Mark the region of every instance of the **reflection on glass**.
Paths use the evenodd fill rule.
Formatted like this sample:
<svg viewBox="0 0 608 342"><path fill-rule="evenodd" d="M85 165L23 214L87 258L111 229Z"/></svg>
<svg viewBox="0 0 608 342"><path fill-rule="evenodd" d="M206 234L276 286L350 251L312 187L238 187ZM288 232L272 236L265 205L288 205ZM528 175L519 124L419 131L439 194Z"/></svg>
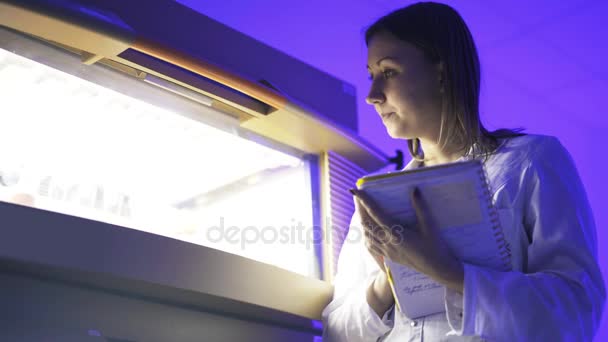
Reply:
<svg viewBox="0 0 608 342"><path fill-rule="evenodd" d="M0 152L0 199L40 208L120 225L216 248L282 267L306 275L316 275L314 253L311 239L312 219L310 172L306 161L127 96L4 50L0 49L0 93L2 97L0 116L0 142L4 148Z"/></svg>

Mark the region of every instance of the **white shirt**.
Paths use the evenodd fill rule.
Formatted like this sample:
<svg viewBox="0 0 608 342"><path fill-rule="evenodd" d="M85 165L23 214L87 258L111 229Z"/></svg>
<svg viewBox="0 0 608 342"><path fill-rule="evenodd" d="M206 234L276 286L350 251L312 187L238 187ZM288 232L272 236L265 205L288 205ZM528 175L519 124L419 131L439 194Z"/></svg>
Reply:
<svg viewBox="0 0 608 342"><path fill-rule="evenodd" d="M398 311L391 309L381 319L366 302L366 290L380 269L365 247L359 230L350 229L340 254L333 299L323 312L324 342L345 341L573 341L591 341L600 321L606 295L603 280L597 261L595 224L586 194L570 155L555 137L526 135L504 141L495 153L485 163L489 184L505 235L511 246L513 271L501 272L464 263L464 291L462 295L450 290L445 290L445 312L410 321ZM360 227L358 213L354 213L351 227ZM418 167L418 163L411 162L406 168Z"/></svg>

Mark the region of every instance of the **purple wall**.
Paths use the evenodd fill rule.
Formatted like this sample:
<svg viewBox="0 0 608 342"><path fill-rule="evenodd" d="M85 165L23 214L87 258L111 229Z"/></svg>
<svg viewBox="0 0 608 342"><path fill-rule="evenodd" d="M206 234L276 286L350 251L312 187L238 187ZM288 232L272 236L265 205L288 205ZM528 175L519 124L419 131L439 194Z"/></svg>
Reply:
<svg viewBox="0 0 608 342"><path fill-rule="evenodd" d="M608 54L607 36L608 2L600 0L573 0L561 1L539 0L529 1L472 0L468 1L446 1L458 10L469 24L480 50L483 76L482 101L483 117L489 128L524 126L528 132L548 134L558 136L574 157L595 213L598 235L600 264L608 279L608 215L600 194L608 194L608 183L600 178L608 173L608 162L604 160L608 146L602 136L608 128L608 116L605 107L600 108L608 94L608 64L604 62ZM359 127L362 135L390 154L397 148L405 149L404 143L389 139L375 112L365 104L364 98L369 85L365 69L366 59L362 35L363 29L377 17L409 2L392 0L322 0L311 0L299 2L276 0L241 1L237 3L224 0L180 0L192 8L333 75L356 85L358 92ZM608 315L605 315L597 341L608 341Z"/></svg>

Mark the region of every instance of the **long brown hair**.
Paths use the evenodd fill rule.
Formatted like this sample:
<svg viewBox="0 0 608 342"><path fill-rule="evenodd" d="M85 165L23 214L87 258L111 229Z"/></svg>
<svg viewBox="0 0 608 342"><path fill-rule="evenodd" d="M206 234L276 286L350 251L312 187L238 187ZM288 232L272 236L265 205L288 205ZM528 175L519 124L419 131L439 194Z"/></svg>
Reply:
<svg viewBox="0 0 608 342"><path fill-rule="evenodd" d="M443 147L448 145L456 151L468 151L474 158L480 156L486 157L495 151L498 145L498 139L523 135L520 129L513 130L505 129L489 132L480 121L479 106L480 82L480 64L477 50L472 36L466 24L458 12L448 5L431 2L420 2L394 11L376 21L365 31L365 39L367 46L375 34L382 32L389 32L397 38L418 47L433 64L442 64L442 73L444 110L441 116L439 145ZM424 156L420 148L420 142L417 138L408 140L408 149L414 159L423 160Z"/></svg>

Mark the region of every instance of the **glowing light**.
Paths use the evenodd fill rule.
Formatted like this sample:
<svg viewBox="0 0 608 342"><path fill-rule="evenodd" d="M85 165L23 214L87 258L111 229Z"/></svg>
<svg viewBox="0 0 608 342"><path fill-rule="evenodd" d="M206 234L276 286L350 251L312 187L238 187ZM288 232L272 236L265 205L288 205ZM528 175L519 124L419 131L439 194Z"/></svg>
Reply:
<svg viewBox="0 0 608 342"><path fill-rule="evenodd" d="M291 241L286 244L255 241L246 246L225 241L209 241L208 229L222 219L236 226L278 227L295 221L311 228L310 189L307 182L308 170L300 159L106 88L4 50L0 49L0 92L2 99L0 114L0 144L5 147L0 153L0 171L19 172L18 183L10 188L0 186L0 194L6 201L18 194L33 195L33 206L122 225L221 249L308 275L314 260L312 247L306 247L305 242ZM204 199L204 204L185 209L174 206L192 198ZM260 176L267 170L286 169L294 172L273 173L271 178ZM206 193L233 189L213 201Z"/></svg>

